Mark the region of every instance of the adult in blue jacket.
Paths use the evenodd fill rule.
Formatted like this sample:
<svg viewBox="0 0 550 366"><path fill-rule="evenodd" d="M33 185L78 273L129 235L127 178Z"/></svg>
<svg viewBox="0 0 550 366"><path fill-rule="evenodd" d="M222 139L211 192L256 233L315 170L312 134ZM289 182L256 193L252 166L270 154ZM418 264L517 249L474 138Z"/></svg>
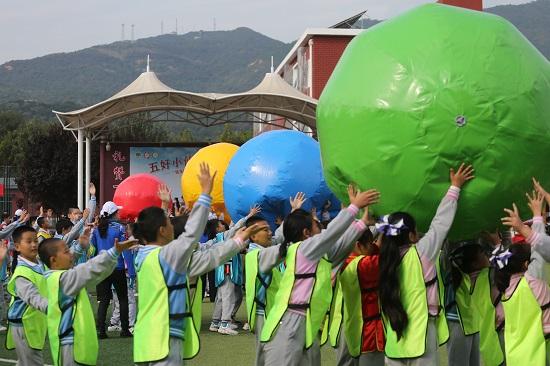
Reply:
<svg viewBox="0 0 550 366"><path fill-rule="evenodd" d="M101 282L96 287L98 304L97 317L97 326L98 338L102 339L107 338L106 329L106 316L110 301L112 298L112 286L115 290L120 304L121 332L120 337L131 337L132 335L129 329L129 318L128 293L125 268L127 268L129 277L135 277L135 271L133 261L133 256L131 251L125 251L122 256L119 256L117 265L111 275ZM118 211L121 207L117 206L114 202L109 201L104 204L100 213L100 217L98 227L92 234L91 242L95 249L96 254L113 247L116 239L120 242L127 240L125 228L119 221Z"/></svg>

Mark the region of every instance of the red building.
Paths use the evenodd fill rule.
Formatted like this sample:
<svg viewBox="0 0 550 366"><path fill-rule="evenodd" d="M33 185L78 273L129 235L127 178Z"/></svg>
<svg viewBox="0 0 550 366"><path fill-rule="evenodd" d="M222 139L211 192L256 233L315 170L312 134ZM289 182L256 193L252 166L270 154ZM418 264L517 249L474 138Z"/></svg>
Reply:
<svg viewBox="0 0 550 366"><path fill-rule="evenodd" d="M315 99L319 98L332 73L349 42L364 29L318 28L306 29L306 30L280 64L275 71L288 83L303 93ZM475 10L482 10L483 0L438 0L439 3L467 8ZM256 123L254 127L254 135L278 128L275 126ZM282 118L274 123L283 127L285 122ZM301 127L300 130L312 133L310 129ZM296 127L287 125L287 129Z"/></svg>

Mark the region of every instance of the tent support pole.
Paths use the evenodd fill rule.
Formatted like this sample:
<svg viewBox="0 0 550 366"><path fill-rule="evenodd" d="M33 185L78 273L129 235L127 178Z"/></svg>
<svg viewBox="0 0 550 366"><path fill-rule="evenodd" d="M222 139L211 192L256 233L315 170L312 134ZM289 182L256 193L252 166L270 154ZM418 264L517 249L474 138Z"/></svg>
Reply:
<svg viewBox="0 0 550 366"><path fill-rule="evenodd" d="M89 136L87 134L85 142L85 187L84 185L85 193L85 202L84 202L87 206L87 202L89 202L90 198L89 187L91 180L91 140ZM89 213L92 215L95 213Z"/></svg>
<svg viewBox="0 0 550 366"><path fill-rule="evenodd" d="M83 172L84 149L83 142L83 131L79 129L77 136L77 153L78 157L77 170L77 205L80 210L83 210Z"/></svg>

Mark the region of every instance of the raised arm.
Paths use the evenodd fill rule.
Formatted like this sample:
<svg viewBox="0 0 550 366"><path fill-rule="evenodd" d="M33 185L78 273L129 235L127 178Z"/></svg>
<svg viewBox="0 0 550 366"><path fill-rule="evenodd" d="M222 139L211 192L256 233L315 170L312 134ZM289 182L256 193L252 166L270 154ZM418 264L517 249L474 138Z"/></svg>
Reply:
<svg viewBox="0 0 550 366"><path fill-rule="evenodd" d="M457 202L459 198L461 189L467 182L474 178L474 170L472 166L466 166L463 163L456 172L452 168L450 171L451 186L442 200L431 223L428 231L417 244L417 248L420 253L434 264L439 254L444 241L453 223L457 208Z"/></svg>
<svg viewBox="0 0 550 366"><path fill-rule="evenodd" d="M3 239L8 237L12 235L13 231L18 227L24 224L28 221L30 217L28 213L24 212L19 219L13 222L4 228L4 230L0 231L0 239Z"/></svg>
<svg viewBox="0 0 550 366"><path fill-rule="evenodd" d="M207 249L194 251L191 256L188 269L188 276L192 277L204 274L224 263L230 258L241 251L246 248L249 237L255 233L266 228L265 224L262 226L255 224L247 228L243 228L237 232L234 238L215 245Z"/></svg>
<svg viewBox="0 0 550 366"><path fill-rule="evenodd" d="M348 188L348 193L351 203L347 208L343 209L329 225L326 230L303 241L298 249L309 261L316 261L326 254L344 233L352 223L359 210L377 202L381 194L374 189L363 192L358 192L351 184Z"/></svg>
<svg viewBox="0 0 550 366"><path fill-rule="evenodd" d="M84 263L65 271L60 278L60 284L63 292L69 296L75 296L79 293L81 289L85 287L89 284L96 284L100 282L111 274L116 266L118 258L121 252L137 244L138 240L130 240L123 242L119 242L116 238L114 247L100 253L95 257Z"/></svg>
<svg viewBox="0 0 550 366"><path fill-rule="evenodd" d="M83 211L83 217L72 227L71 231L64 236L63 239L66 243L71 243L78 238L83 231L84 226L86 222L91 215L90 216L90 211L88 208Z"/></svg>
<svg viewBox="0 0 550 366"><path fill-rule="evenodd" d="M185 272L192 254L203 232L207 221L211 203L210 193L211 193L216 172L211 175L209 166L202 162L198 178L202 189L202 193L193 208L186 224L184 232L176 239L160 249L160 255L174 271L181 273Z"/></svg>
<svg viewBox="0 0 550 366"><path fill-rule="evenodd" d="M90 214L89 215L85 223L89 224L93 223L94 220L97 203L96 198L96 188L94 184L90 183L89 187L90 199L88 203L87 209L88 209Z"/></svg>

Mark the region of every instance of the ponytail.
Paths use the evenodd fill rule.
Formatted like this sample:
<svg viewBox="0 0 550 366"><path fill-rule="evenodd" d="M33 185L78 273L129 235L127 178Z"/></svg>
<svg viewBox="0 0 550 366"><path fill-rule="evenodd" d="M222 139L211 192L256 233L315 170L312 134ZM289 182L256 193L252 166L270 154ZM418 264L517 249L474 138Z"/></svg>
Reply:
<svg viewBox="0 0 550 366"><path fill-rule="evenodd" d="M98 226L98 230L101 238L105 239L106 237L107 239L107 233L110 221L115 216L117 212L115 211L113 214L109 215L102 215L99 220Z"/></svg>
<svg viewBox="0 0 550 366"><path fill-rule="evenodd" d="M399 281L398 269L401 262L400 248L410 245L409 233L416 233L416 224L414 218L409 214L402 212L397 212L387 216L387 222L381 226L385 227L379 259L380 270L379 291L381 307L386 317L389 321L392 329L396 332L398 341L401 338L408 324L409 319L401 301L400 294L401 285Z"/></svg>
<svg viewBox="0 0 550 366"><path fill-rule="evenodd" d="M496 268L495 277L496 286L501 293L504 293L509 286L511 277L513 274L525 272L527 269L524 262L530 262L531 252L531 245L524 242L509 245L508 252L509 256L505 265L501 269L497 264ZM494 255L491 259L492 264L495 265L500 259L502 255L507 255L507 252Z"/></svg>

